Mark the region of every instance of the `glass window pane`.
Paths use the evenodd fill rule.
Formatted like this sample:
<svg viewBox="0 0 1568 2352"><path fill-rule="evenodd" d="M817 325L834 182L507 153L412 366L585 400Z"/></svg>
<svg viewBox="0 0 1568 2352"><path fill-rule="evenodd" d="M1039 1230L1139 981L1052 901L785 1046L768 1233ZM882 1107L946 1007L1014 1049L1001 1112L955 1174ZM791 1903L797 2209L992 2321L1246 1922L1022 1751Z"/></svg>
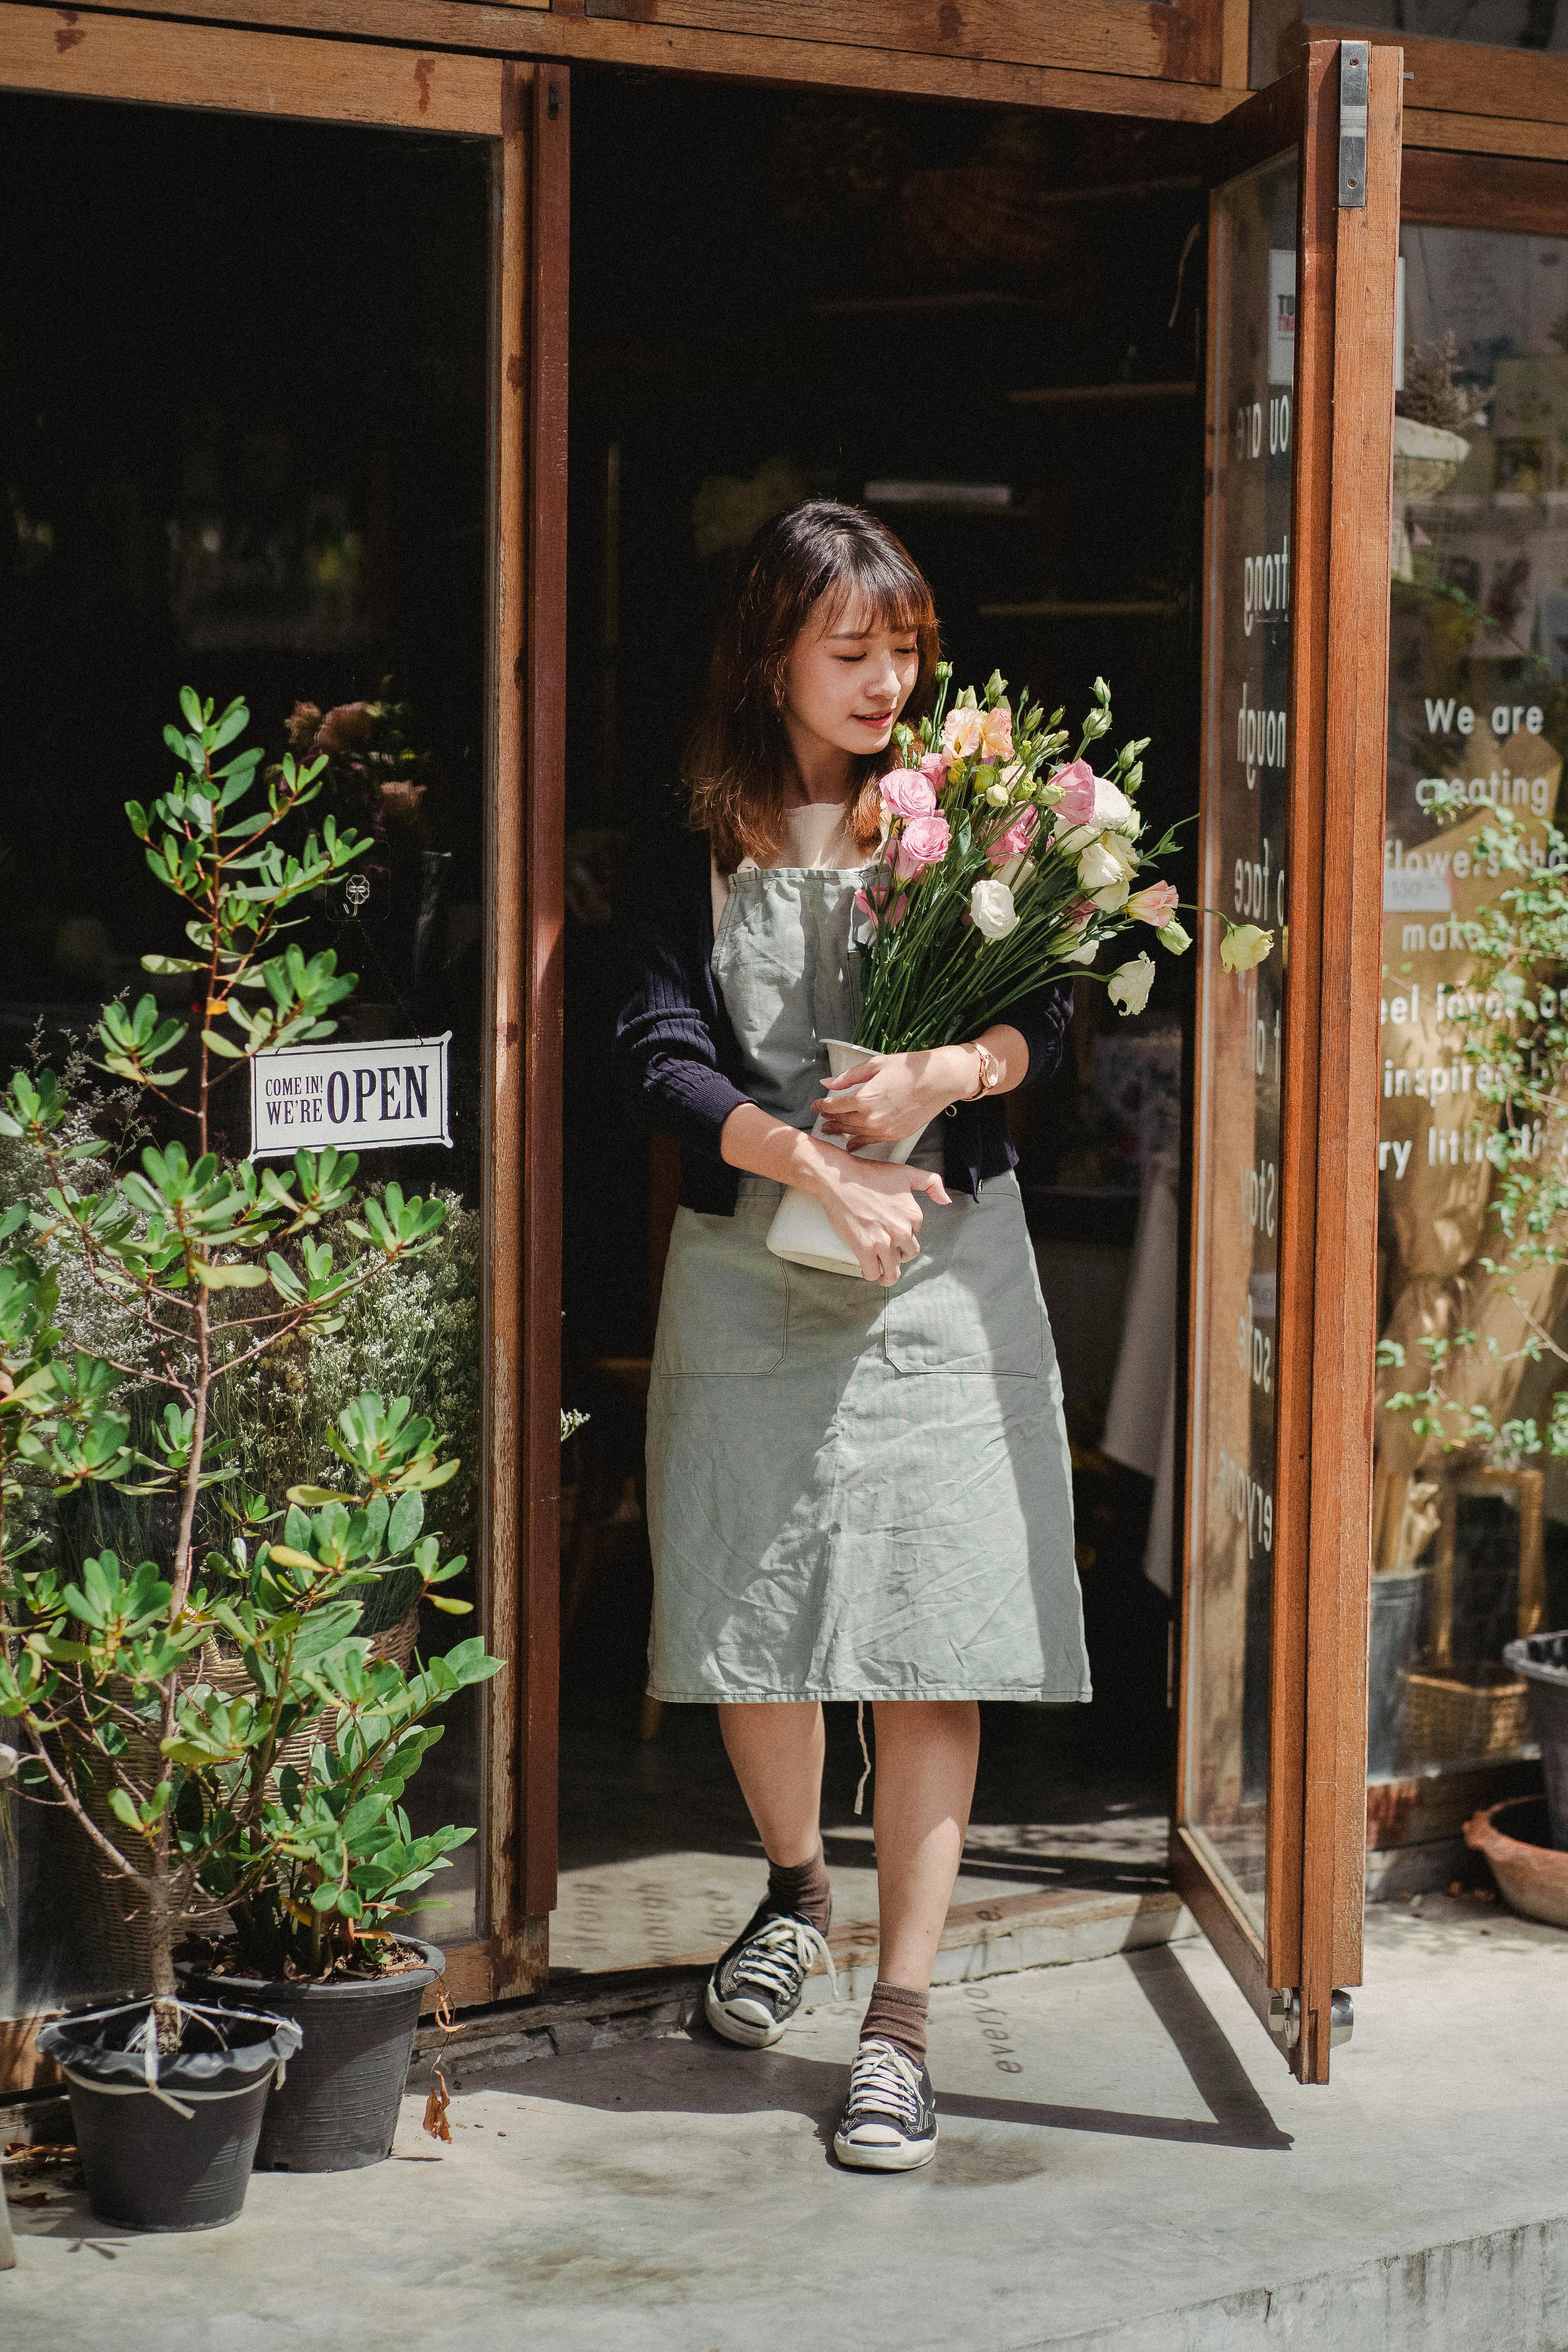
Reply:
<svg viewBox="0 0 1568 2352"><path fill-rule="evenodd" d="M1385 1849L1435 1835L1432 1778L1515 1762L1531 1750L1524 1686L1501 1661L1507 1641L1563 1616L1548 1597L1547 1572L1568 1553L1568 1486L1560 1465L1510 1446L1510 1420L1548 1422L1563 1360L1526 1360L1524 1313L1550 1335L1564 1304L1564 1275L1553 1265L1488 1268L1507 1255L1496 1216L1498 1176L1487 1154L1508 1114L1479 1092L1485 1066L1464 1049L1476 966L1464 927L1510 887L1480 841L1500 806L1526 826L1531 857L1546 857L1545 821L1557 817L1568 701L1568 240L1415 226L1403 232L1404 358L1394 427L1390 737L1385 858L1380 1146L1381 1327L1406 1361L1380 1374L1380 1395L1423 1386L1432 1344L1476 1328L1498 1347L1467 1353L1447 1388L1496 1423L1500 1438L1448 1454L1405 1412L1377 1414L1368 1771L1377 1784L1409 1783L1405 1797L1373 1800L1374 1835ZM1463 1806L1511 1793L1500 1781Z"/></svg>
<svg viewBox="0 0 1568 2352"><path fill-rule="evenodd" d="M1228 975L1213 949L1205 959L1198 1011L1194 1205L1196 1252L1193 1308L1195 1328L1184 1819L1204 1839L1261 1933L1263 1917L1274 1511L1279 1099L1284 975L1280 949L1285 898L1287 712L1298 173L1293 152L1226 186L1219 197L1211 288L1217 316L1210 446L1214 469L1208 606L1209 674L1205 680L1205 813L1201 898L1209 908L1275 933L1275 947L1255 971Z"/></svg>
<svg viewBox="0 0 1568 2352"><path fill-rule="evenodd" d="M364 1152L360 1181L449 1198L441 1247L364 1298L336 1339L289 1345L219 1401L216 1417L251 1486L333 1481L332 1416L360 1386L416 1398L464 1461L458 1479L431 1498L430 1518L472 1562L478 1550L481 1052L488 154L483 143L22 97L0 99L0 228L10 329L0 347L0 436L10 541L0 572L0 709L8 756L0 809L0 1075L25 1060L36 1034L52 1063L92 1047L96 1008L107 995L152 988L180 1018L190 1011L190 979L142 973L142 954L184 952L180 906L151 876L122 803L157 795L174 769L161 734L186 682L222 704L243 694L269 761L321 739L332 756L325 809L373 838L357 883L309 904L295 940L359 976L342 1029L350 1041L452 1033L451 1146ZM14 1799L0 1834L0 2009L33 2011L122 1980L103 1940L103 1903L58 1820ZM479 1706L468 1692L407 1798L416 1827L479 1823ZM61 1508L49 1538L69 1552L103 1540L157 1554L170 1532L147 1505L100 1488ZM476 1932L477 1842L428 1890L453 1901L426 1916L437 1941ZM219 1096L222 1146L241 1156L251 1143L245 1080ZM424 1611L416 1637L425 1652L467 1637L474 1620ZM13 1155L0 1163L0 1194L37 1180ZM376 1592L390 1632L409 1596Z"/></svg>

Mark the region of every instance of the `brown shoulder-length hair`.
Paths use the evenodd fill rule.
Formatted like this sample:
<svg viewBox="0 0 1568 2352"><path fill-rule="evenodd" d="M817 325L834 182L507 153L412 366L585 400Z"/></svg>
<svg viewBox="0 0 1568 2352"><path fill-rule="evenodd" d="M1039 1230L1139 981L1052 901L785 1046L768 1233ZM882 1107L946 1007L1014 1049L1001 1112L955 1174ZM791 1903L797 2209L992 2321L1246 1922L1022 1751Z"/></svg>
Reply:
<svg viewBox="0 0 1568 2352"><path fill-rule="evenodd" d="M746 856L767 865L780 845L791 756L784 721L784 684L786 664L799 635L821 600L829 597L832 618L852 609L868 625L910 631L918 642L921 669L901 717L918 714L931 687L940 650L931 589L899 540L874 517L852 506L818 499L796 508L764 525L745 551L718 628L703 704L688 742L682 770L691 827L709 833L719 870L731 872ZM859 760L848 824L858 848L868 853L880 836L880 811L875 785L897 757L891 750Z"/></svg>

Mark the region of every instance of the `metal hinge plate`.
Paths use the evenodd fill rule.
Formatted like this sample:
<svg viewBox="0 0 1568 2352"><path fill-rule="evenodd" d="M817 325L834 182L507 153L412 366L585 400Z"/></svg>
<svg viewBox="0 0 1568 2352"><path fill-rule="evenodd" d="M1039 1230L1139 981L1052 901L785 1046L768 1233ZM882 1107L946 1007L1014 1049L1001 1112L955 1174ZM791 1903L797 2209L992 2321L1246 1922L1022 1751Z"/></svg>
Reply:
<svg viewBox="0 0 1568 2352"><path fill-rule="evenodd" d="M1370 44L1363 40L1342 40L1340 49L1339 169L1338 199L1339 208L1364 208L1366 202L1366 163Z"/></svg>
<svg viewBox="0 0 1568 2352"><path fill-rule="evenodd" d="M1269 1991L1268 2030L1289 2051L1294 2049L1300 2037L1300 1994L1294 1989L1279 1989ZM1331 2049L1350 2042L1353 2031L1353 2000L1349 1990L1335 1989L1331 1997Z"/></svg>

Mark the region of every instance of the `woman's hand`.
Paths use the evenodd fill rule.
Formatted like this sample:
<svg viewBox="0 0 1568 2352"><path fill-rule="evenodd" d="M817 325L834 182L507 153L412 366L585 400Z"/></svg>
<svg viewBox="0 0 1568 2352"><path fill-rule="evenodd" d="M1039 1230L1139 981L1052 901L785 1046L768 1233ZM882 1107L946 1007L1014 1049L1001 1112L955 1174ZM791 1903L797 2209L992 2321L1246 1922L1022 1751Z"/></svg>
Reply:
<svg viewBox="0 0 1568 2352"><path fill-rule="evenodd" d="M940 1175L921 1169L855 1160L836 1146L817 1147L813 1155L813 1174L809 1183L837 1234L855 1253L864 1278L889 1286L898 1281L902 1266L919 1255L923 1196L946 1206L951 1200Z"/></svg>
<svg viewBox="0 0 1568 2352"><path fill-rule="evenodd" d="M972 1047L952 1045L919 1052L891 1055L826 1081L825 1095L812 1106L826 1134L845 1138L850 1150L916 1135L956 1101L973 1096L978 1076L978 1061Z"/></svg>

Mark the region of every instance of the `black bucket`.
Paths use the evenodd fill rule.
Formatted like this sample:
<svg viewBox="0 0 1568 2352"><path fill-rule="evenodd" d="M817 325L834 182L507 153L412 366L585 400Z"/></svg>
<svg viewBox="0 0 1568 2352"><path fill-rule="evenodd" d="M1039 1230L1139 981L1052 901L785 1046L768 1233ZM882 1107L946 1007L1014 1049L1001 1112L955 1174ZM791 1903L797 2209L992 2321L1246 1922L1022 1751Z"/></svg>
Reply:
<svg viewBox="0 0 1568 2352"><path fill-rule="evenodd" d="M180 2002L184 2042L178 2053L149 2059L145 2046L152 2003L142 2000L51 2021L38 2030L38 2046L60 2065L67 2077L73 2126L93 2211L105 2221L148 2231L192 2231L217 2227L237 2218L243 2205L268 2098L278 2074L300 2046L300 2026L294 2020Z"/></svg>
<svg viewBox="0 0 1568 2352"><path fill-rule="evenodd" d="M1409 1698L1409 1672L1417 1650L1429 1569L1413 1567L1373 1573L1371 1581L1368 1694L1368 1775L1374 1780L1393 1775L1401 1760Z"/></svg>
<svg viewBox="0 0 1568 2352"><path fill-rule="evenodd" d="M1504 1663L1527 1682L1532 1728L1540 1747L1552 1844L1558 1851L1568 1851L1568 1631L1524 1637L1505 1645Z"/></svg>
<svg viewBox="0 0 1568 2352"><path fill-rule="evenodd" d="M358 2168L384 2160L391 2152L423 1995L446 1967L440 1949L405 1937L425 1961L420 1969L381 1979L319 1983L203 1976L181 1965L182 1981L203 2002L278 2011L296 2019L304 2034L304 2049L268 2105L255 2161L257 2169L317 2172Z"/></svg>

